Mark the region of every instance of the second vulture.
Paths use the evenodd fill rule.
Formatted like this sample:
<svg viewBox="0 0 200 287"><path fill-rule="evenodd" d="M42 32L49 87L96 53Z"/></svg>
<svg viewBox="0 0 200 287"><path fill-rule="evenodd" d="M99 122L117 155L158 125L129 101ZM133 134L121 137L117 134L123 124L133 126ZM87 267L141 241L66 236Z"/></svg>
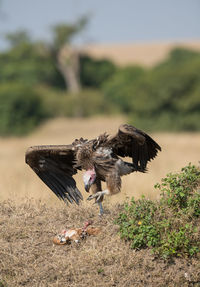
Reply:
<svg viewBox="0 0 200 287"><path fill-rule="evenodd" d="M158 151L161 151L161 147L146 133L128 124L120 125L118 132L113 137L105 133L92 140L82 139L84 138L77 139L70 145L53 145L33 146L28 149L25 157L26 162L34 171L39 177L58 197L66 202L74 202L78 204L83 198L77 187L73 176L79 170L85 170L83 178L85 189L88 193L91 188L93 194L88 197L88 200L94 199L99 205L101 215L103 211L102 203L104 195L112 195L120 192L121 186L121 176L129 174L136 171L145 172L147 163L156 157ZM121 159L124 157L130 157L133 162L127 162ZM106 182L107 188L102 191L101 182Z"/></svg>

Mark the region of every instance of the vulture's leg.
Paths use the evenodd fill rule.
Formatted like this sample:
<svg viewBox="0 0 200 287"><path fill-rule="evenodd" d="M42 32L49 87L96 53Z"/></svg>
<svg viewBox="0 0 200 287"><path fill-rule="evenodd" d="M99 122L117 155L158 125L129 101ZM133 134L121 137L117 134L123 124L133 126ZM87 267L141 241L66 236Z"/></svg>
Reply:
<svg viewBox="0 0 200 287"><path fill-rule="evenodd" d="M97 202L97 203L102 201L101 198L105 195L112 195L120 192L121 186L121 179L118 173L119 172L114 172L109 175L108 175L106 179L107 189L103 190L104 191L99 191L94 194L89 196L89 197L86 199L91 200L95 198L95 202Z"/></svg>
<svg viewBox="0 0 200 287"><path fill-rule="evenodd" d="M101 181L98 179L96 179L94 183L91 186L91 190L93 194L93 195L90 196L95 196L95 195L98 191L102 191ZM102 195L98 198L96 197L95 203L98 203L100 212L99 211L99 215L103 215L104 212L102 203L103 199L103 195Z"/></svg>
<svg viewBox="0 0 200 287"><path fill-rule="evenodd" d="M100 210L99 215L102 216L104 212L104 211L103 207L102 202L98 202L99 208Z"/></svg>

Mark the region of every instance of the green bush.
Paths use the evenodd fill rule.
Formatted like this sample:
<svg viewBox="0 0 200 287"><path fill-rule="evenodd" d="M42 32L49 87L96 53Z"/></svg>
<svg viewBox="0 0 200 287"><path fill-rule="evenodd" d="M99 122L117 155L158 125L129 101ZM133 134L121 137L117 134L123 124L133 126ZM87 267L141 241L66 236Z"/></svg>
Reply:
<svg viewBox="0 0 200 287"><path fill-rule="evenodd" d="M199 74L200 64L200 54L181 49L175 49L170 55L168 60L146 72L144 76L137 82L132 91L132 110L130 114L130 122L138 125L141 129L145 128L149 130L166 130L175 131L180 130L193 131L200 130L200 116L199 112L200 106L200 99L199 95L200 87L200 78Z"/></svg>
<svg viewBox="0 0 200 287"><path fill-rule="evenodd" d="M7 135L21 135L25 134L29 132L39 124L46 118L47 114L43 107L40 99L38 95L30 88L18 83L9 83L9 85L7 84L0 85L0 135L6 136Z"/></svg>
<svg viewBox="0 0 200 287"><path fill-rule="evenodd" d="M187 210L191 207L192 203L196 202L195 198L199 196L199 205L200 203L200 196L199 192L194 192L194 191L200 183L200 171L193 165L189 164L189 165L181 169L181 173L173 173L167 174L166 178L163 178L160 184L158 182L155 186L155 188L162 192L162 196L160 202L162 205L170 207L168 208L173 208L177 211L183 210ZM194 208L194 214L197 212L194 204L191 208ZM200 211L200 205L199 207L199 213Z"/></svg>
<svg viewBox="0 0 200 287"><path fill-rule="evenodd" d="M54 89L50 89L47 87L39 87L37 90L39 94L44 106L45 106L48 113L51 117L86 117L95 115L109 112L109 107L107 106L102 93L100 91L92 89L85 89L80 92L76 94L72 94L67 92L61 91Z"/></svg>
<svg viewBox="0 0 200 287"><path fill-rule="evenodd" d="M107 104L115 104L117 112L122 112L129 116L130 123L142 129L148 130L175 131L183 130L188 131L195 131L200 130L200 96L200 78L199 74L200 64L200 53L177 48L171 52L168 58L160 64L154 67L145 70L140 67L134 67L119 68L103 85L103 90Z"/></svg>
<svg viewBox="0 0 200 287"><path fill-rule="evenodd" d="M99 60L97 60L83 54L80 58L80 78L82 86L86 88L100 88L104 82L111 78L111 77L114 73L116 69L115 65L110 61L105 59Z"/></svg>
<svg viewBox="0 0 200 287"><path fill-rule="evenodd" d="M1 68L0 83L18 82L19 83L28 85L33 86L43 83L52 86L57 86L63 88L65 87L64 82L59 72L57 71L56 66L50 54L45 49L43 46L36 43L24 43L6 51L0 53L0 64Z"/></svg>
<svg viewBox="0 0 200 287"><path fill-rule="evenodd" d="M103 90L105 95L105 99L107 103L107 105L115 105L117 112L130 113L132 112L132 103L133 101L136 96L134 93L134 88L139 79L143 77L144 74L144 70L140 67L134 66L131 66L123 68L118 68L118 70L113 74L111 78L106 81L103 86Z"/></svg>
<svg viewBox="0 0 200 287"><path fill-rule="evenodd" d="M120 224L120 229L121 237L127 240L131 240L131 247L134 249L138 249L146 247L152 247L156 245L160 238L159 232L155 228L153 221L157 208L155 202L149 201L144 198L140 200L136 201L132 198L130 205L127 202L124 207L124 211L120 214L116 224Z"/></svg>
<svg viewBox="0 0 200 287"><path fill-rule="evenodd" d="M200 172L198 168L190 164L182 169L180 173L170 174L165 178L163 178L161 183L154 186L161 192L161 197L159 201L155 202L143 198L136 201L133 198L130 203L126 203L122 211L116 221L120 228L121 238L131 242L131 248L136 249L146 248L148 247L152 249L153 253L163 258L170 258L174 256L192 256L197 254L200 250L200 196L200 191L199 187L200 181Z"/></svg>

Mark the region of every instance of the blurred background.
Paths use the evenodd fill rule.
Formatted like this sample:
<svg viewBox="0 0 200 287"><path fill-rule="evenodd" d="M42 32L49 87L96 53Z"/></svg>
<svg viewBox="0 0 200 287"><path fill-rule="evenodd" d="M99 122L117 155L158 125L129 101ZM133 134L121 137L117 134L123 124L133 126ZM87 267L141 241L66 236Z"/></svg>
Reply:
<svg viewBox="0 0 200 287"><path fill-rule="evenodd" d="M175 170L190 162L198 163L200 150L200 0L170 0L166 1L154 0L149 1L125 0L96 1L92 0L45 0L41 1L22 0L18 1L0 0L0 166L0 198L24 196L54 198L33 173L24 167L24 152L29 145L50 144L67 144L79 137L95 137L106 130L114 133L120 123L127 122L152 134L163 148L162 154L152 163L145 181L141 184L144 175L132 175L126 178L124 185L124 196L147 194L149 197L157 198L152 185L168 172ZM134 182L135 190L131 190Z"/></svg>

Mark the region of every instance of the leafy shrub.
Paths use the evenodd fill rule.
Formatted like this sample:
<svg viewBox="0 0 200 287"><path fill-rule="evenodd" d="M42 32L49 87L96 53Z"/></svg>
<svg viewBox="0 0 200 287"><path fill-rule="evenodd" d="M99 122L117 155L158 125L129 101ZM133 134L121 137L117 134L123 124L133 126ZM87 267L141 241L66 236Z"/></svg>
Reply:
<svg viewBox="0 0 200 287"><path fill-rule="evenodd" d="M47 114L43 107L40 99L38 95L30 88L25 86L18 83L12 83L8 84L0 85L0 135L20 135L25 134L29 132L41 122L47 115Z"/></svg>
<svg viewBox="0 0 200 287"><path fill-rule="evenodd" d="M162 192L161 203L162 204L167 206L171 208L175 208L176 210L189 208L194 200L194 198L200 194L198 193L194 193L194 191L200 182L200 171L193 165L189 164L189 165L181 169L181 173L169 173L166 177L162 179L161 184L157 184L156 183L155 188Z"/></svg>
<svg viewBox="0 0 200 287"><path fill-rule="evenodd" d="M142 129L144 128L150 130L171 130L169 131L186 130L191 131L200 130L200 116L199 112L200 106L200 96L199 98L200 84L199 70L200 68L200 54L180 49L176 49L171 53L169 58L161 64L146 72L142 78L134 84L134 90L132 87L132 101L130 101L131 109L130 118L130 122L138 126Z"/></svg>
<svg viewBox="0 0 200 287"><path fill-rule="evenodd" d="M102 114L103 110L105 114L108 110L102 94L102 93L97 90L92 90L86 89L88 90L83 90L79 93L75 95L70 93L66 94L65 98L65 104L63 107L63 112L65 116L74 117L86 117L94 115Z"/></svg>
<svg viewBox="0 0 200 287"><path fill-rule="evenodd" d="M131 248L138 249L143 248L147 246L152 247L156 245L159 240L159 234L155 228L153 221L155 213L157 208L155 203L153 201L149 201L144 198L143 199L136 201L133 199L131 200L131 204L126 203L124 207L124 212L121 213L117 221L120 226L121 237L127 240L131 240Z"/></svg>
<svg viewBox="0 0 200 287"><path fill-rule="evenodd" d="M141 67L135 66L127 66L129 67L122 68L118 68L118 70L104 83L103 88L106 100L108 105L112 105L114 104L118 110L119 111L124 113L128 113L132 112L132 101L133 103L135 96L137 99L138 95L134 93L134 89L136 84L139 79L143 77L144 73L144 71Z"/></svg>
<svg viewBox="0 0 200 287"><path fill-rule="evenodd" d="M120 233L122 238L131 242L131 248L138 249L150 247L154 253L164 258L170 258L174 256L192 256L197 254L200 250L200 227L200 192L199 188L200 178L200 172L198 168L190 164L183 168L180 173L170 174L165 178L163 178L161 183L154 186L161 192L161 198L157 203L143 198L137 201L136 202L133 198L130 203L126 203L123 210L119 215L116 221L120 228Z"/></svg>
<svg viewBox="0 0 200 287"><path fill-rule="evenodd" d="M160 64L156 66L146 70L139 67L132 66L123 68L118 68L114 74L103 84L103 90L107 104L114 104L116 107L116 111L124 113L129 116L129 121L134 125L146 130L168 130L172 131L182 130L193 131L200 130L200 116L199 112L200 106L200 78L199 74L200 64L200 53L190 51L183 49L177 48L170 53L169 57Z"/></svg>
<svg viewBox="0 0 200 287"><path fill-rule="evenodd" d="M33 86L43 83L54 86L57 86L63 88L65 87L64 82L59 72L57 71L56 66L48 51L38 43L23 43L20 45L18 45L7 51L0 53L0 64L1 68L0 83L17 82L28 85Z"/></svg>
<svg viewBox="0 0 200 287"><path fill-rule="evenodd" d="M110 61L105 59L99 60L97 60L85 55L80 56L80 77L81 83L83 87L92 88L100 88L104 82L108 80L114 73L116 69L115 65Z"/></svg>
<svg viewBox="0 0 200 287"><path fill-rule="evenodd" d="M41 87L37 89L37 90L44 105L49 115L52 117L64 116L69 117L86 117L98 114L102 114L102 110L106 114L109 110L104 100L104 98L101 92L97 90L91 89L85 89L80 92L76 94L73 94L62 91L59 91L55 89L50 89L47 87Z"/></svg>

